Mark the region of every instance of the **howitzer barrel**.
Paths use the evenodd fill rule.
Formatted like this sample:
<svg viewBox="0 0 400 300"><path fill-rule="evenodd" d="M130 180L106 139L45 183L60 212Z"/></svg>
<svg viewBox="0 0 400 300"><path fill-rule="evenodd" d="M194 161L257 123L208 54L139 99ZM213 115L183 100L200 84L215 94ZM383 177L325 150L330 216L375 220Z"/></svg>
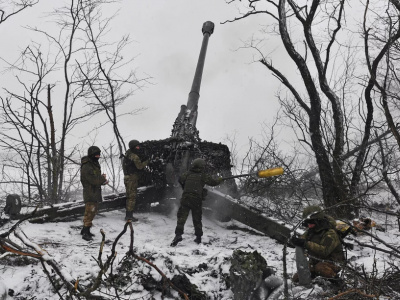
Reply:
<svg viewBox="0 0 400 300"><path fill-rule="evenodd" d="M198 103L200 95L200 89L205 60L209 37L210 37L214 30L214 24L208 20L202 26L203 39L199 56L191 89L189 93L187 104L182 106L173 126L171 137L175 140L172 145L172 149L169 162L166 169L166 176L168 184L176 184L179 175L188 170L190 162L194 159L192 151L194 147L200 140L198 131L196 128Z"/></svg>
<svg viewBox="0 0 400 300"><path fill-rule="evenodd" d="M172 133L171 137L176 137L186 139L189 137L193 140L195 137L196 133L197 111L200 94L199 95L204 66L209 37L210 37L214 30L214 24L210 21L208 21L203 24L202 30L203 34L203 39L201 48L191 89L189 93L187 104L181 106L181 110L176 119Z"/></svg>
<svg viewBox="0 0 400 300"><path fill-rule="evenodd" d="M203 34L203 39L198 61L190 93L189 94L187 105L187 109L192 113L197 112L198 101L200 96L199 92L200 90L201 83L204 66L209 37L210 37L214 30L214 24L210 21L208 21L203 24L202 30ZM190 124L195 125L197 117L193 121L191 117Z"/></svg>

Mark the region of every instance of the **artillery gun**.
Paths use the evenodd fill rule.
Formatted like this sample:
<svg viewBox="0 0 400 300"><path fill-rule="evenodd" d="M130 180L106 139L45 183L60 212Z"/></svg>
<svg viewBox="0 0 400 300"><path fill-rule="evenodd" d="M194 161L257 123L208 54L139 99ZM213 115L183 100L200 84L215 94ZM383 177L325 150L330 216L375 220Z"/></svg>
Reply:
<svg viewBox="0 0 400 300"><path fill-rule="evenodd" d="M223 177L227 179L220 186L209 190L207 198L204 202L204 213L210 216L216 213L220 219L235 219L255 229L260 231L281 242L286 242L291 230L282 224L261 215L259 211L254 211L241 205L234 199L237 194L237 187L232 175L231 170L230 152L227 146L220 143L214 143L201 140L196 125L198 113L198 106L200 95L200 89L208 42L214 30L214 24L209 21L204 23L202 28L203 38L201 49L192 85L186 105L182 105L173 126L171 136L165 140L146 141L141 143L142 155L150 158L151 162L141 179L136 205L138 210L154 207L152 203L165 202L155 206L165 210L165 206L177 200L181 193L181 189L177 182L179 175L188 170L191 162L196 158L203 158L207 163L206 168L209 173ZM34 219L30 219L31 222L39 222L68 220L83 215L84 211L84 202L57 205L50 208L42 209L35 212ZM124 208L126 200L125 194L105 196L103 201L99 206L99 210L110 210ZM28 215L20 214L19 219Z"/></svg>
<svg viewBox="0 0 400 300"><path fill-rule="evenodd" d="M144 156L152 158L147 171L141 182L140 186L154 186L162 195L166 188L169 189L178 186L177 180L181 174L188 170L191 162L196 158L203 158L207 163L206 169L209 173L224 177L232 176L231 171L230 152L227 146L220 143L214 143L200 140L199 133L196 127L198 112L198 106L200 95L200 90L208 43L210 37L214 30L214 24L208 20L202 26L203 39L199 56L191 88L186 105L182 105L173 125L172 132L170 138L158 141L146 141L141 144L144 152ZM234 180L228 180L218 189L222 189L231 196L236 196L237 188Z"/></svg>

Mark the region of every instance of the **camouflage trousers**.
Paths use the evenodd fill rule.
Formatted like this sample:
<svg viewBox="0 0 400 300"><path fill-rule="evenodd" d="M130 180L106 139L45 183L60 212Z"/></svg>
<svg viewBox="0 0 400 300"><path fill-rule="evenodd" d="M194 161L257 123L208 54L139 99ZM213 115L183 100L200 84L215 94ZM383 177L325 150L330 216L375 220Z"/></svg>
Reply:
<svg viewBox="0 0 400 300"><path fill-rule="evenodd" d="M190 210L192 213L192 218L196 236L203 236L202 225L202 200L200 199L187 198L187 199L183 198L180 205L179 209L177 213L177 225L175 231L175 235L182 235L184 231L184 226L188 217Z"/></svg>
<svg viewBox="0 0 400 300"><path fill-rule="evenodd" d="M92 226L92 222L97 212L98 208L98 203L96 202L86 202L85 205L85 210L84 214L83 223L85 227L90 227Z"/></svg>
<svg viewBox="0 0 400 300"><path fill-rule="evenodd" d="M313 276L319 276L327 278L333 278L340 272L341 268L333 263L331 262L325 262L321 261L323 262L319 262L314 265L310 265L310 271Z"/></svg>
<svg viewBox="0 0 400 300"><path fill-rule="evenodd" d="M135 207L136 200L137 194L138 182L139 176L136 174L132 174L130 175L125 175L124 178L124 182L126 190L126 211L133 211Z"/></svg>

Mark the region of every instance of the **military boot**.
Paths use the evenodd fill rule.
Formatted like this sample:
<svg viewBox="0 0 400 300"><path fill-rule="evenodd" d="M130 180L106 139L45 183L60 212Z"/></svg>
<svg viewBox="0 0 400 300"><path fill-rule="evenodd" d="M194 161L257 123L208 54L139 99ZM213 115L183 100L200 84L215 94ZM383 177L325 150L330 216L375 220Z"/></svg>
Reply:
<svg viewBox="0 0 400 300"><path fill-rule="evenodd" d="M175 247L179 242L183 240L182 235L176 235L173 240L171 244L172 247Z"/></svg>
<svg viewBox="0 0 400 300"><path fill-rule="evenodd" d="M88 233L91 237L94 237L96 235L92 233L91 234L90 229L92 227L87 227L89 228ZM84 232L84 228L86 227L83 227L80 233L81 233L82 236Z"/></svg>
<svg viewBox="0 0 400 300"><path fill-rule="evenodd" d="M90 231L91 227L88 227L88 232L91 237L94 237L96 235L90 232L92 231Z"/></svg>
<svg viewBox="0 0 400 300"><path fill-rule="evenodd" d="M90 234L90 227L86 226L84 226L82 230L82 238L87 241L91 241L92 240L92 236Z"/></svg>
<svg viewBox="0 0 400 300"><path fill-rule="evenodd" d="M137 218L133 217L133 211L126 211L125 221L131 220L133 222L137 222L138 220Z"/></svg>
<svg viewBox="0 0 400 300"><path fill-rule="evenodd" d="M196 236L195 240L194 241L195 243L200 244L202 240L201 236Z"/></svg>

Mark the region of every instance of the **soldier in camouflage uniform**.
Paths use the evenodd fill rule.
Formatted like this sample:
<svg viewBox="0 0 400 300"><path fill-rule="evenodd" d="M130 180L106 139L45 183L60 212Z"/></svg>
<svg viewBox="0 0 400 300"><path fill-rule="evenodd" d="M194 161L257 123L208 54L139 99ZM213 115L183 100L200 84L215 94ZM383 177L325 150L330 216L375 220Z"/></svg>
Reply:
<svg viewBox="0 0 400 300"><path fill-rule="evenodd" d="M99 203L102 202L101 186L107 184L108 182L106 178L106 175L101 173L101 169L98 160L99 160L101 151L97 146L91 146L88 150L88 156L83 157L81 160L81 181L83 188L83 197L85 204L85 211L83 221L84 224L81 233L83 239L89 241L95 235L90 232L91 225L92 227L92 222L97 212Z"/></svg>
<svg viewBox="0 0 400 300"><path fill-rule="evenodd" d="M123 161L124 182L126 190L126 213L125 220L137 221L137 219L133 217L133 211L135 207L137 193L137 189L139 184L139 179L143 172L143 170L147 165L150 161L145 157L140 156L144 156L140 151L140 145L139 141L135 140L131 140L129 143L129 148L125 154Z"/></svg>
<svg viewBox="0 0 400 300"><path fill-rule="evenodd" d="M339 266L345 262L342 241L336 230L336 223L333 218L323 213L320 207L316 206L309 206L304 209L303 214L303 225L307 227L306 232L299 238L295 237L291 238L290 243L296 246L299 246L308 250L310 272L311 272L312 277L321 276L327 278L335 278L342 268ZM293 276L293 281L298 281L298 276L297 273Z"/></svg>
<svg viewBox="0 0 400 300"><path fill-rule="evenodd" d="M189 171L184 173L180 176L179 181L183 188L183 192L180 204L180 207L177 213L177 225L175 231L176 236L170 246L176 246L181 241L185 223L188 217L189 212L192 211L192 217L195 230L196 239L194 241L199 244L201 243L201 238L203 234L202 227L202 202L204 198L205 189L204 188L205 185L216 186L220 184L223 180L222 178L215 179L204 172L205 166L205 160L198 158L193 161Z"/></svg>

